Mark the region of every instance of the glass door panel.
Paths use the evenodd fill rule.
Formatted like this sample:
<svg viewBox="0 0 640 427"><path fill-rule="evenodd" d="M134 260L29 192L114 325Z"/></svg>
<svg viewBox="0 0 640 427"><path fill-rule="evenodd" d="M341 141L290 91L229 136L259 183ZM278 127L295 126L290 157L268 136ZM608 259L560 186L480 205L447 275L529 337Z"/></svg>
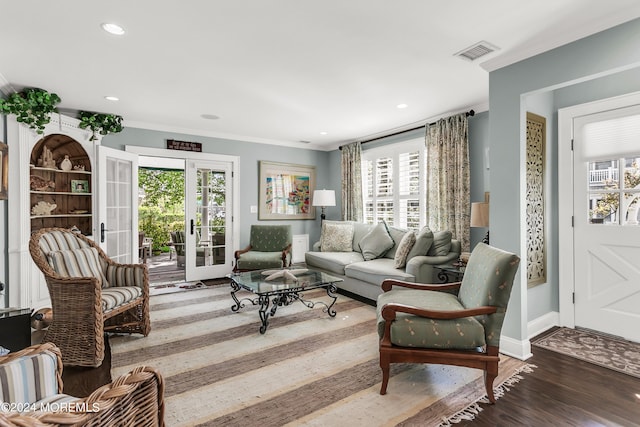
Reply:
<svg viewBox="0 0 640 427"><path fill-rule="evenodd" d="M186 264L186 279L190 281L211 278L222 277L232 271L232 260L231 233L232 229L230 208L232 195L231 188L231 162L188 162L187 171L187 209Z"/></svg>
<svg viewBox="0 0 640 427"><path fill-rule="evenodd" d="M110 258L119 263L138 263L137 238L137 208L133 209L137 202L137 192L132 191L138 187L137 170L137 155L130 153L101 146L98 146L99 174L98 181L99 195L103 197L104 202L100 202L98 208L99 215L98 222L98 228L95 239Z"/></svg>

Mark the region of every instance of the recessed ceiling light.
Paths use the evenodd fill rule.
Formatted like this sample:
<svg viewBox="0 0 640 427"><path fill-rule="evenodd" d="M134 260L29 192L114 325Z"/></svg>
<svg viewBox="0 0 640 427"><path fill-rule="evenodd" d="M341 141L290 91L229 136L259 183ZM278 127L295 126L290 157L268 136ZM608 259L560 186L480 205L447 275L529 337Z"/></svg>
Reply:
<svg viewBox="0 0 640 427"><path fill-rule="evenodd" d="M122 35L126 32L125 31L122 27L116 24L110 23L104 23L100 25L103 29L103 30L111 34L118 35Z"/></svg>
<svg viewBox="0 0 640 427"><path fill-rule="evenodd" d="M201 117L205 119L212 120L216 120L220 118L219 116L212 114L202 114Z"/></svg>
<svg viewBox="0 0 640 427"><path fill-rule="evenodd" d="M403 109L408 107L408 105L403 103L402 104L398 104L396 107L399 109Z"/></svg>
<svg viewBox="0 0 640 427"><path fill-rule="evenodd" d="M326 135L329 133L325 131L321 131L320 134L321 135Z"/></svg>
<svg viewBox="0 0 640 427"><path fill-rule="evenodd" d="M113 101L119 101L119 98L114 96L106 96L104 97L106 100Z"/></svg>

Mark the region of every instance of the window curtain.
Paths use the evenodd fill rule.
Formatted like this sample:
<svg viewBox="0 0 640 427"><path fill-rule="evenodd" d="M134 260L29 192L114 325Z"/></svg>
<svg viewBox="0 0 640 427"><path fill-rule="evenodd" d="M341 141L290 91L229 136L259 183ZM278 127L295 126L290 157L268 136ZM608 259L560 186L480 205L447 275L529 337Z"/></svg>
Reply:
<svg viewBox="0 0 640 427"><path fill-rule="evenodd" d="M427 170L427 216L429 227L433 230L450 230L454 238L460 240L463 251L469 251L470 241L470 180L468 146L468 120L465 113L438 120L435 124L426 126Z"/></svg>
<svg viewBox="0 0 640 427"><path fill-rule="evenodd" d="M361 222L363 221L363 203L362 184L361 161L361 145L359 141L348 145L342 146L341 157L342 183L342 194L341 198L342 204L342 219L347 220Z"/></svg>

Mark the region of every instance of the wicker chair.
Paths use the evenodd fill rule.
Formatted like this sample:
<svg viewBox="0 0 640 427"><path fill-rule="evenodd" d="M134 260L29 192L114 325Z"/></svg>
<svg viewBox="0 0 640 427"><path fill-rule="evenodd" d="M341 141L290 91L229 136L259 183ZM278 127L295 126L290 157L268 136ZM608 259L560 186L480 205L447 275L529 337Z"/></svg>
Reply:
<svg viewBox="0 0 640 427"><path fill-rule="evenodd" d="M104 335L106 331L129 333L140 333L146 336L150 333L148 268L145 264L119 264L110 259L91 239L67 229L59 228L43 228L31 236L29 247L32 258L45 277L51 299L53 318L43 340L55 343L62 353L62 359L65 365L86 366L100 366L104 357Z"/></svg>
<svg viewBox="0 0 640 427"><path fill-rule="evenodd" d="M0 357L0 372L4 382L0 390L0 401L5 402L6 409L13 409L18 411L0 411L0 425L9 427L16 426L154 426L164 426L164 384L162 376L153 368L140 365L130 372L99 388L85 398L77 398L63 394L62 372L63 368L60 350L52 343L39 344L15 353ZM26 409L30 412L18 412Z"/></svg>

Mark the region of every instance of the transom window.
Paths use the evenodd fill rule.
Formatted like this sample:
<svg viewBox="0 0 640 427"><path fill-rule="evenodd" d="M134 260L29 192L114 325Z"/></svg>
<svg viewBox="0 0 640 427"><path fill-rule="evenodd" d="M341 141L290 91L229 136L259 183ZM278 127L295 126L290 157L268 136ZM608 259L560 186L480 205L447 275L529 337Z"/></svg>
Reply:
<svg viewBox="0 0 640 427"><path fill-rule="evenodd" d="M425 211L426 201L426 151L424 142L420 139L363 151L362 155L364 218L366 223L377 223L383 220L400 228L418 229L426 225Z"/></svg>

